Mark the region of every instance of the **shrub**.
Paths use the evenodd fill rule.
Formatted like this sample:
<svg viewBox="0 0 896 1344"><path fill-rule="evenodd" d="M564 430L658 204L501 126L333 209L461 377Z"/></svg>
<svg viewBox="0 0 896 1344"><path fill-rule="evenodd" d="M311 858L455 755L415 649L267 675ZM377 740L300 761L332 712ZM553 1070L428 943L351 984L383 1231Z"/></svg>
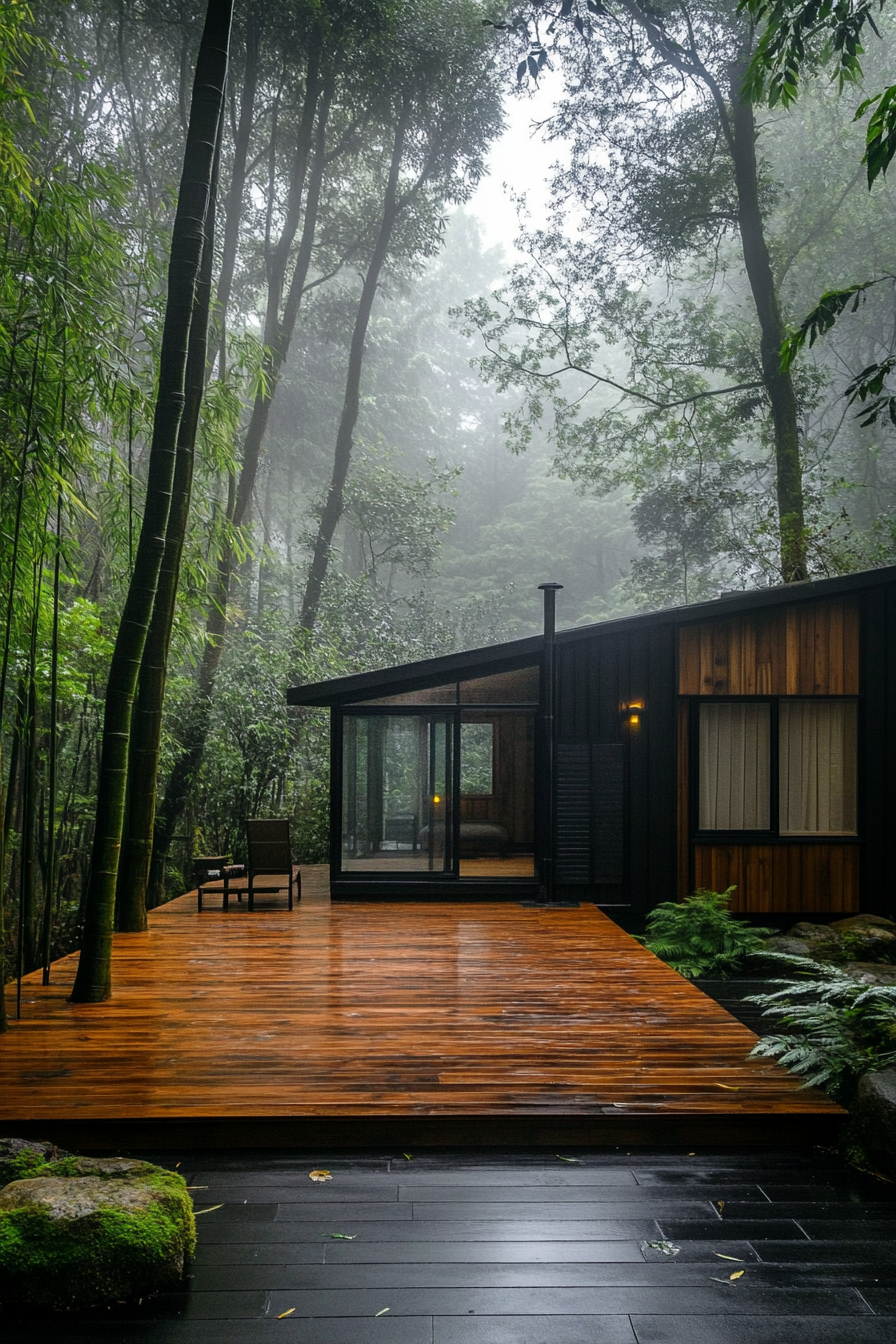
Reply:
<svg viewBox="0 0 896 1344"><path fill-rule="evenodd" d="M731 886L723 893L700 889L680 902L662 902L647 916L647 932L638 938L646 948L687 979L702 976L726 976L740 968L746 956L761 951L764 938L776 930L752 927L746 920L737 919L728 908L735 887Z"/></svg>
<svg viewBox="0 0 896 1344"><path fill-rule="evenodd" d="M753 1056L773 1058L793 1072L805 1076L804 1086L825 1086L830 1095L844 1106L850 1104L862 1075L896 1065L896 986L863 984L833 965L821 965L809 959L782 954L768 954L770 958L788 964L800 978L773 981L780 987L773 992L751 996L748 1001L765 1007L765 1015L774 1019L788 1031L762 1037L752 1051Z"/></svg>

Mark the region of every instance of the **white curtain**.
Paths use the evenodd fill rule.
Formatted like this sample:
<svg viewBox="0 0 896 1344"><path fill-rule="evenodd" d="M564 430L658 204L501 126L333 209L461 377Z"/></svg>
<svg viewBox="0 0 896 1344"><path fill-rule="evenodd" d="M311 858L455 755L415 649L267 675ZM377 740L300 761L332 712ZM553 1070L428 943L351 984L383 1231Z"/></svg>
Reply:
<svg viewBox="0 0 896 1344"><path fill-rule="evenodd" d="M700 705L699 762L699 826L701 830L768 830L770 826L770 707L768 703L722 702Z"/></svg>
<svg viewBox="0 0 896 1344"><path fill-rule="evenodd" d="M779 734L780 830L781 834L856 834L857 707L855 702L795 700L780 702Z"/></svg>

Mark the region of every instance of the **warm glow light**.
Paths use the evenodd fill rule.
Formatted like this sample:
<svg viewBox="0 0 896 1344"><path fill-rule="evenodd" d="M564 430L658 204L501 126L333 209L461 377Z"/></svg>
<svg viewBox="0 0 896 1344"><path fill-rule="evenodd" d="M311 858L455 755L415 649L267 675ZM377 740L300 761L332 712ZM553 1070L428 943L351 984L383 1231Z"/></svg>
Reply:
<svg viewBox="0 0 896 1344"><path fill-rule="evenodd" d="M630 726L635 727L639 725L640 721L640 715L636 713L632 713L629 717L629 722Z"/></svg>
<svg viewBox="0 0 896 1344"><path fill-rule="evenodd" d="M435 804L439 804L441 800L440 796L436 794L433 798L433 803Z"/></svg>

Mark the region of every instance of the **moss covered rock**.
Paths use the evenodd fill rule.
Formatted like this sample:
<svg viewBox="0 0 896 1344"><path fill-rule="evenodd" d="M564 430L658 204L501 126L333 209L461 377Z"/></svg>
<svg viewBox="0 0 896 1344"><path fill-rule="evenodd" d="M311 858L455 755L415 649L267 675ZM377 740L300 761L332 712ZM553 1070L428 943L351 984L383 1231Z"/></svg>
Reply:
<svg viewBox="0 0 896 1344"><path fill-rule="evenodd" d="M50 1143L14 1138L0 1138L0 1187L16 1180L26 1179L41 1174L45 1174L48 1164L69 1157L69 1154Z"/></svg>
<svg viewBox="0 0 896 1344"><path fill-rule="evenodd" d="M860 1081L856 1098L850 1108L851 1118L847 1136L848 1156L859 1165L869 1167L891 1179L896 1179L896 1070L890 1069L865 1074Z"/></svg>
<svg viewBox="0 0 896 1344"><path fill-rule="evenodd" d="M0 1191L0 1303L31 1303L63 1308L130 1299L179 1284L196 1240L192 1204L182 1177L149 1164L121 1159L90 1159L65 1156L43 1167L46 1174L13 1182Z"/></svg>
<svg viewBox="0 0 896 1344"><path fill-rule="evenodd" d="M896 924L884 917L872 915L859 915L836 921L830 927L839 937L841 946L850 960L889 963L896 961Z"/></svg>

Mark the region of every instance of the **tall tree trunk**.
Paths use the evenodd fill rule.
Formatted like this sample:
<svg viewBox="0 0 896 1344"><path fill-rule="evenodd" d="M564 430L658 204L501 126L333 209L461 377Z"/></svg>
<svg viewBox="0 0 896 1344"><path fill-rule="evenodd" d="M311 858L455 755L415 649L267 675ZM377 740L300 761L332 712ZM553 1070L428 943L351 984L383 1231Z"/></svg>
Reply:
<svg viewBox="0 0 896 1344"><path fill-rule="evenodd" d="M312 257L322 187L326 163L326 129L335 86L330 76L313 88L311 69L306 82L306 102L294 161L287 219L269 264L270 283L265 322L265 341L271 352L267 369L267 387L256 396L244 440L239 480L230 479L226 515L227 532L244 524L251 501L272 402L294 331ZM234 551L229 539L225 539L211 586L204 653L198 676L195 698L182 741L182 750L174 763L156 819L149 885L148 906L159 904L165 899L166 876L171 845L191 787L201 767L210 721L211 698L221 658L234 563ZM301 197L312 146L313 152L299 246L281 318L279 313L290 252L301 216ZM316 110L316 130L312 122Z"/></svg>
<svg viewBox="0 0 896 1344"><path fill-rule="evenodd" d="M661 11L643 5L643 0L620 0L624 8L640 24L650 42L664 61L687 77L702 82L713 100L733 166L738 200L738 220L746 272L760 327L760 353L763 379L770 402L774 432L777 504L780 536L781 573L785 583L806 580L808 573L797 403L791 375L780 371L780 353L785 334L774 275L769 255L759 198L754 106L743 94L743 79L749 59L750 38L742 58L730 66L730 110L720 85L701 59L692 36L688 48L674 41L666 32Z"/></svg>
<svg viewBox="0 0 896 1344"><path fill-rule="evenodd" d="M224 117L219 123L215 168L206 217L201 269L193 307L185 380L185 405L179 428L171 505L165 540L165 548L140 670L132 723L128 769L126 821L117 881L115 925L120 932L143 932L146 928L146 901L152 846L168 657L172 634L182 553L188 524L192 490L195 449L207 366L209 318L211 308L216 184Z"/></svg>
<svg viewBox="0 0 896 1344"><path fill-rule="evenodd" d="M797 401L790 373L780 371L780 352L786 334L766 240L759 198L755 143L756 133L753 104L743 97L741 88L745 67L738 64L732 74L733 139L732 154L738 197L738 216L745 266L760 326L760 343L763 377L771 405L775 446L777 499L780 535L781 570L784 582L804 581L808 575Z"/></svg>
<svg viewBox="0 0 896 1344"><path fill-rule="evenodd" d="M36 964L37 924L37 895L35 877L36 860L35 851L38 802L37 777L37 750L38 746L36 673L43 553L42 547L40 557L34 566L31 627L29 646L26 723L23 734L24 746L22 817L20 844L20 924L19 971L30 972Z"/></svg>
<svg viewBox="0 0 896 1344"><path fill-rule="evenodd" d="M43 957L43 984L50 984L50 972L53 908L57 879L57 852L56 808L58 764L58 691L60 586L62 515L62 493L60 489L57 494L53 580L53 606L51 648L51 673L48 736L48 787L47 810L48 814L46 866L42 934L41 940Z"/></svg>
<svg viewBox="0 0 896 1344"><path fill-rule="evenodd" d="M410 109L405 102L397 124L383 206L382 220L365 278L356 315L350 348L341 418L337 434L331 483L322 513L304 596L300 625L311 632L317 618L323 585L329 562L333 537L343 511L344 489L350 465L354 430L358 416L365 340L381 271L387 256L394 228L401 211L401 203L398 198L398 182Z"/></svg>
<svg viewBox="0 0 896 1344"><path fill-rule="evenodd" d="M195 73L183 169L172 236L166 311L161 348L159 382L150 452L145 507L132 576L114 648L107 685L93 847L85 900L83 942L72 997L73 1002L102 1002L111 994L111 952L117 872L125 805L130 726L136 684L152 612L164 550L173 483L178 434L185 401L184 386L192 312L202 257L205 221L212 181L218 128L224 98L233 0L209 0Z"/></svg>
<svg viewBox="0 0 896 1344"><path fill-rule="evenodd" d="M227 341L227 313L236 261L247 174L248 153L254 119L258 80L261 25L259 9L255 6L246 19L245 58L239 115L234 144L234 154L230 185L224 201L224 225L222 243L222 255L216 294L216 308L219 326L218 343L218 377L223 379L226 371Z"/></svg>

